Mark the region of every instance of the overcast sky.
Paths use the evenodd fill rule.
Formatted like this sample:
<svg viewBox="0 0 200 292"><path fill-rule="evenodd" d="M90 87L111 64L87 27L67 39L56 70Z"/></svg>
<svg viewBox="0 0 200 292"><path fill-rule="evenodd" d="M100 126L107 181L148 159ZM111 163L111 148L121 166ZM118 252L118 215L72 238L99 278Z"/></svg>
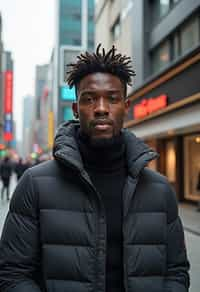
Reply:
<svg viewBox="0 0 200 292"><path fill-rule="evenodd" d="M55 0L0 0L0 11L2 18L3 32L2 30L3 37L4 49L11 51L14 61L14 118L17 123L17 137L21 139L22 111L22 101L24 96L28 94L34 94L35 65L49 63L50 58L54 44L55 28L55 18L54 14L55 8Z"/></svg>

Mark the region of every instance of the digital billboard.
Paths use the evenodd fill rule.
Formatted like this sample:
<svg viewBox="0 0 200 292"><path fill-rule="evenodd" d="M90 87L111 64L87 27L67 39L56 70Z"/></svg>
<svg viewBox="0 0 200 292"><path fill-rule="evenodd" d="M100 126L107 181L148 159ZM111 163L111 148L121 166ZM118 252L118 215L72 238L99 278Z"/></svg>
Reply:
<svg viewBox="0 0 200 292"><path fill-rule="evenodd" d="M62 86L61 89L61 100L65 100L74 101L76 100L75 88L74 86L71 90L66 84L66 86Z"/></svg>

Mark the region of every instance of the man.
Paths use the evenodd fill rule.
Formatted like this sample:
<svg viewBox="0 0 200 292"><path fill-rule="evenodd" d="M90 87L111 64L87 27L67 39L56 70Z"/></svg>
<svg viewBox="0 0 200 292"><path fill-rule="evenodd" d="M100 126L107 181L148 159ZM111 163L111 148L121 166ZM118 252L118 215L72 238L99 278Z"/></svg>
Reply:
<svg viewBox="0 0 200 292"><path fill-rule="evenodd" d="M10 186L10 181L12 173L12 165L8 156L6 156L3 160L1 164L0 165L0 177L2 181L1 198L1 200L3 200L5 191L6 191L7 201L9 200Z"/></svg>
<svg viewBox="0 0 200 292"><path fill-rule="evenodd" d="M16 174L18 182L19 180L25 171L28 167L28 165L24 162L22 158L20 157L18 161L16 163L14 169L15 172Z"/></svg>
<svg viewBox="0 0 200 292"><path fill-rule="evenodd" d="M126 89L134 73L130 65L130 58L117 54L114 45L108 53L98 47L96 53L92 54L87 52L79 56L77 62L71 65L67 81L70 86L76 87L77 103L73 104L74 115L80 122L68 122L59 128L55 139L54 160L43 163L26 171L19 183L13 196L1 239L0 256L0 291L5 292L37 292L41 291L68 292L180 292L188 291L189 281L187 260L182 226L178 216L175 195L165 177L146 168L148 162L157 157L155 153L127 130L122 130L123 120L129 109L129 101L126 97Z"/></svg>

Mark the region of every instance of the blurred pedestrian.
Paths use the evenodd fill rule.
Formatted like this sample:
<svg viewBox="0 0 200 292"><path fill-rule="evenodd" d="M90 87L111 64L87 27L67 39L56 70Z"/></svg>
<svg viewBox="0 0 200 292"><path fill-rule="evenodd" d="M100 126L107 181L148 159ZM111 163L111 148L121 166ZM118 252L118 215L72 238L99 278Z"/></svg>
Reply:
<svg viewBox="0 0 200 292"><path fill-rule="evenodd" d="M166 178L146 167L149 162L157 157L156 153L128 130L122 130L124 119L129 110L130 101L127 97L127 87L134 73L130 64L130 58L117 53L114 46L107 53L98 46L96 53L87 52L78 56L76 64L72 64L67 80L70 87L76 86L77 102L73 103L74 116L79 120L67 122L58 129L54 144L54 159L30 168L23 176L16 189L11 202L10 211L3 229L0 251L0 292L39 292L43 291L92 292L187 292L189 285L188 265L182 225L179 217L175 194Z"/></svg>
<svg viewBox="0 0 200 292"><path fill-rule="evenodd" d="M1 196L1 200L3 200L4 194L4 193L6 190L7 200L9 200L9 196L10 180L12 173L12 165L10 160L9 157L6 156L3 160L1 164L0 165L0 175L2 182Z"/></svg>
<svg viewBox="0 0 200 292"><path fill-rule="evenodd" d="M14 170L16 174L17 178L17 180L19 180L25 171L28 167L25 163L22 158L19 158L18 162L15 164L15 166Z"/></svg>

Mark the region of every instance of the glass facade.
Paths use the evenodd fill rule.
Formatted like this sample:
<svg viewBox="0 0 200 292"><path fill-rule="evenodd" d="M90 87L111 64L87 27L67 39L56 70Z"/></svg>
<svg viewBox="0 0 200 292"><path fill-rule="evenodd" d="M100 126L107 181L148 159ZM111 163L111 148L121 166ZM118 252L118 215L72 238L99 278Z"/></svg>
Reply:
<svg viewBox="0 0 200 292"><path fill-rule="evenodd" d="M199 34L200 36L199 29L200 27L199 22L199 18L197 17L195 17L191 19L183 25L180 31L180 44L181 54L183 54L191 49L199 43Z"/></svg>
<svg viewBox="0 0 200 292"><path fill-rule="evenodd" d="M154 51L152 55L152 69L153 73L157 72L164 68L169 64L170 58L170 44L168 40L163 43L155 50Z"/></svg>
<svg viewBox="0 0 200 292"><path fill-rule="evenodd" d="M186 53L193 49L200 44L200 19L198 15L196 15L191 17L184 23L174 32L167 38L163 43L153 50L152 55L152 73L155 73L166 67L170 62L175 60L182 56Z"/></svg>
<svg viewBox="0 0 200 292"><path fill-rule="evenodd" d="M155 24L161 20L159 19L161 19L167 15L171 9L173 9L176 4L182 0L154 0L153 3L153 24Z"/></svg>
<svg viewBox="0 0 200 292"><path fill-rule="evenodd" d="M184 137L184 149L185 175L184 179L185 185L185 197L186 199L190 199L195 201L199 201L200 199L200 134L198 135L193 135Z"/></svg>
<svg viewBox="0 0 200 292"><path fill-rule="evenodd" d="M59 19L59 26L60 28L59 32L59 36L60 44L63 45L81 46L82 44L82 0L60 0ZM87 21L88 29L88 47L89 49L93 49L94 45L94 0L88 0L88 23Z"/></svg>
<svg viewBox="0 0 200 292"><path fill-rule="evenodd" d="M65 45L75 45L80 46L81 44L81 0L72 0L74 1L66 0L60 0L60 13L59 17L60 23L60 44Z"/></svg>
<svg viewBox="0 0 200 292"><path fill-rule="evenodd" d="M90 51L94 49L94 1L90 1L92 0L88 1L88 50Z"/></svg>
<svg viewBox="0 0 200 292"><path fill-rule="evenodd" d="M76 57L81 53L81 51L86 49L90 51L94 49L94 0L58 0L59 5L58 24L59 35L58 36L58 67L59 65L58 74L58 79L57 83L58 89L58 94L57 98L58 102L58 117L56 123L59 124L64 120L66 121L74 118L73 115L70 104L75 100L75 94L74 89L70 90L67 86L66 81L66 71L68 70L67 65L76 61ZM88 16L86 19L86 14Z"/></svg>

